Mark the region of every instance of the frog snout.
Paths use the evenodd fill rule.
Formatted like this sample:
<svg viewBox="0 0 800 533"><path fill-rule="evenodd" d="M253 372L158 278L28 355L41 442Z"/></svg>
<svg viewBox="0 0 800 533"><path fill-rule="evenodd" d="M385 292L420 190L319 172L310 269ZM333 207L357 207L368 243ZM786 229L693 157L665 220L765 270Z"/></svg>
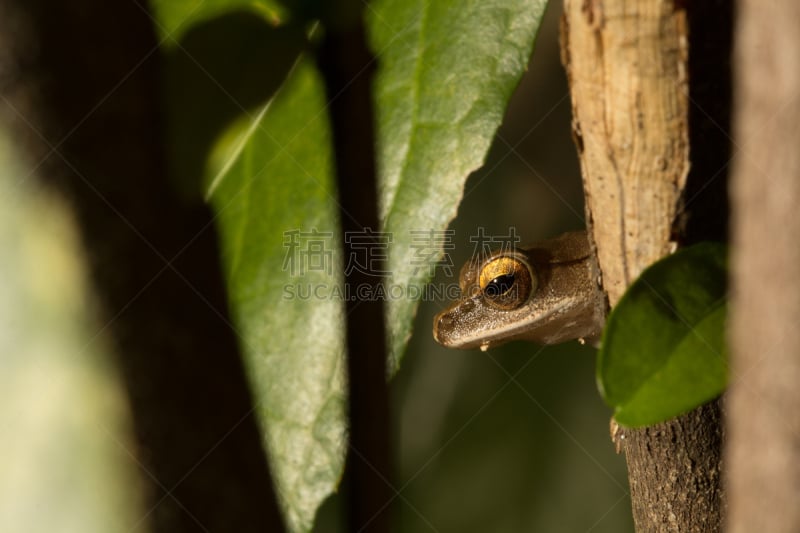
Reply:
<svg viewBox="0 0 800 533"><path fill-rule="evenodd" d="M452 325L453 319L446 312L438 315L434 318L433 329L433 336L435 341L440 344L445 344L444 340L442 336L446 337L446 333Z"/></svg>

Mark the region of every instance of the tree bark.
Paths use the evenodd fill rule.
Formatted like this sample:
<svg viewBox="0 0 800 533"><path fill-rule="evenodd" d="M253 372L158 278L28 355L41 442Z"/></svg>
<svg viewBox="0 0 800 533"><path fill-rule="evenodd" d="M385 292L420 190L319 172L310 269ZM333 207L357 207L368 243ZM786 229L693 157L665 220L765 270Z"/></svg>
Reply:
<svg viewBox="0 0 800 533"><path fill-rule="evenodd" d="M720 531L722 514L721 497L720 453L722 441L720 405L713 401L674 420L640 429L615 428L612 437L619 450L624 450L628 466L633 518L638 532L703 532Z"/></svg>
<svg viewBox="0 0 800 533"><path fill-rule="evenodd" d="M580 157L589 224L597 246L598 259L610 305L614 306L630 283L649 265L670 252L672 225L689 168L687 50L685 11L675 9L672 1L584 1L566 0L562 29L562 58L566 67L573 107L573 133Z"/></svg>
<svg viewBox="0 0 800 533"><path fill-rule="evenodd" d="M729 334L732 350L728 419L727 480L731 503L726 528L733 533L758 531L776 533L800 531L800 418L796 415L800 402L800 351L797 347L797 323L800 312L800 222L797 211L800 200L800 69L800 5L794 0L755 1L745 0L738 2L737 44L735 58L737 87L735 133L736 153L732 181L733 202L732 301Z"/></svg>
<svg viewBox="0 0 800 533"><path fill-rule="evenodd" d="M562 56L570 85L573 109L573 130L583 174L588 224L596 246L603 285L612 307L645 267L671 252L680 240L693 240L690 235L679 235L686 227L682 201L689 171L689 133L695 129L689 107L689 23L687 10L673 1L565 0L562 28ZM720 531L721 497L720 472L722 433L718 403L712 403L668 422L641 429L623 429L612 422L612 435L619 452L624 450L628 466L633 514L637 531Z"/></svg>

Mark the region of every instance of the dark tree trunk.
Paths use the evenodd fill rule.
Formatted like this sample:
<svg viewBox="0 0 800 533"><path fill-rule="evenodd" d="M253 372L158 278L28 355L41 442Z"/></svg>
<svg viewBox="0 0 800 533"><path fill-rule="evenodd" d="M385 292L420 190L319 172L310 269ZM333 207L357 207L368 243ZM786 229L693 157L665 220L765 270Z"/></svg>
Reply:
<svg viewBox="0 0 800 533"><path fill-rule="evenodd" d="M128 389L139 447L136 459L148 488L148 514L140 518L155 531L262 531L282 529L239 358L236 333L230 326L210 212L204 205L189 205L176 195L165 172L160 114L159 48L147 8L128 0L67 2L0 0L0 114L24 149L38 181L51 186L71 200L89 257L95 293L102 305L102 335L113 346Z"/></svg>

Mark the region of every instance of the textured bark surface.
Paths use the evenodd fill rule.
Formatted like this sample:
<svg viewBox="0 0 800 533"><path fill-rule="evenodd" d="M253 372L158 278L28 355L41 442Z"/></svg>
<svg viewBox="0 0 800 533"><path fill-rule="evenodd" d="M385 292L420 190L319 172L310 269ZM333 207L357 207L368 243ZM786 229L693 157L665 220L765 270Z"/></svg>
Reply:
<svg viewBox="0 0 800 533"><path fill-rule="evenodd" d="M703 164L716 170L708 181L699 180L692 198L683 198L689 167L690 116L695 118L691 133L696 135L703 123L714 122L709 113L689 113L687 12L673 1L566 1L562 26L562 59L567 70L573 105L573 131L581 162L587 205L587 217L597 249L603 284L612 307L645 267L672 251L675 223L683 201L707 204L715 200L710 192L724 191L724 180L709 189L710 180L725 172L727 150L720 154L722 164L715 157L703 158ZM710 404L664 424L636 430L617 428L612 432L617 449L626 453L634 519L638 532L719 532L722 495L720 479L722 433L718 404ZM717 234L724 223L713 228L701 225L691 233ZM692 139L694 149L702 149L702 134ZM692 235L680 235L680 240L693 241ZM724 66L728 63L716 57L717 62Z"/></svg>
<svg viewBox="0 0 800 533"><path fill-rule="evenodd" d="M734 533L755 532L785 533L800 531L800 403L800 350L796 341L800 314L800 198L800 19L800 4L795 0L743 0L739 2L736 53L735 141L737 148L732 179L733 204L732 307L729 330L732 347L732 361L728 426L727 477L730 507L727 530Z"/></svg>
<svg viewBox="0 0 800 533"><path fill-rule="evenodd" d="M580 156L590 227L597 245L598 259L610 305L614 306L626 288L647 266L671 251L671 229L689 168L687 51L685 11L676 9L673 1L586 1L566 0L562 28L562 59L566 67L573 107L573 133Z"/></svg>
<svg viewBox="0 0 800 533"><path fill-rule="evenodd" d="M722 426L719 402L712 402L672 421L637 430L618 428L611 434L618 449L624 449L628 466L633 515L637 531L651 532L707 532L720 530L721 518L720 494Z"/></svg>

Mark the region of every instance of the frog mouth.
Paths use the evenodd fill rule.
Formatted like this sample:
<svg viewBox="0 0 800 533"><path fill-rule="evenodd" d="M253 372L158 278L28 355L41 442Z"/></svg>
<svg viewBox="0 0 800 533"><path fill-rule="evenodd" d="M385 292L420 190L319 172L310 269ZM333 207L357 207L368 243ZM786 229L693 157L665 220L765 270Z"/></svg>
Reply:
<svg viewBox="0 0 800 533"><path fill-rule="evenodd" d="M459 304L440 313L435 316L433 326L433 336L437 343L449 348L464 349L480 348L484 350L489 347L498 346L506 342L526 337L526 333L534 323L542 321L566 311L571 305L566 302L550 309L545 313L530 314L523 319L504 324L502 322L503 318L479 320L482 327L477 329L462 318L464 310Z"/></svg>

